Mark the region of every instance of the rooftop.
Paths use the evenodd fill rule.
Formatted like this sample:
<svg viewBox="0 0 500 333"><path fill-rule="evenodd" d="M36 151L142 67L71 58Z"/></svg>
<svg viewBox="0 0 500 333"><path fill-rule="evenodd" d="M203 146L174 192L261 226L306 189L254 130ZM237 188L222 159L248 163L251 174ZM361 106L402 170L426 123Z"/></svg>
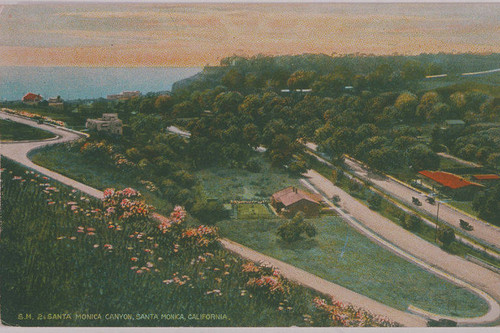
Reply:
<svg viewBox="0 0 500 333"><path fill-rule="evenodd" d="M295 187L288 187L273 194L272 197L274 200L282 202L286 206L293 204L301 200L306 200L318 204L322 201L321 196L316 194L306 192Z"/></svg>
<svg viewBox="0 0 500 333"><path fill-rule="evenodd" d="M500 176L495 174L480 174L476 175L473 175L472 177L477 180L495 180L500 179Z"/></svg>
<svg viewBox="0 0 500 333"><path fill-rule="evenodd" d="M449 188L454 189L462 188L468 186L476 186L483 187L483 185L468 181L461 177L451 173L439 171L435 171L424 170L418 172L428 178L444 186Z"/></svg>

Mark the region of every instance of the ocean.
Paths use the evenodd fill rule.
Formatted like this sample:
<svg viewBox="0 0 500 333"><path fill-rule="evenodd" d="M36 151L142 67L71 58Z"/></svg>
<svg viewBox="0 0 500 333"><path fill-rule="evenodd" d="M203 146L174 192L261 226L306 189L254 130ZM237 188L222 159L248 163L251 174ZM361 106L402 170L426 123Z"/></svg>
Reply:
<svg viewBox="0 0 500 333"><path fill-rule="evenodd" d="M125 91L140 91L144 94L149 92L170 91L174 82L194 75L203 69L199 67L188 67L184 68L174 67L144 67L140 68L108 67L23 67L19 66L7 67L0 67L0 100L20 100L28 92L40 94L45 98L60 96L65 100L104 98L108 95L115 94Z"/></svg>

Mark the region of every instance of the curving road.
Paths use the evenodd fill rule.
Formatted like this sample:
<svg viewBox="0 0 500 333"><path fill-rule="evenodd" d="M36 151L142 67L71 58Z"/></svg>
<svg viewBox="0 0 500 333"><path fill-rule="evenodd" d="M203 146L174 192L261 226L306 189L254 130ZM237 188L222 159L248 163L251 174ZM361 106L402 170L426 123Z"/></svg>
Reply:
<svg viewBox="0 0 500 333"><path fill-rule="evenodd" d="M379 175L369 171L365 166L353 159L345 158L345 163L355 175L370 182L376 187L380 189L387 194L400 200L412 206L412 197L418 197L423 205L419 207L413 206L417 209L431 216L435 217L437 213L437 205L430 204L425 201L426 195L419 191L403 184L389 177ZM463 233L468 235L479 242L496 250L500 250L500 228L484 222L463 213L446 204L439 204L439 220L448 224L458 229ZM461 218L474 226L474 231L466 231L461 228L459 222Z"/></svg>
<svg viewBox="0 0 500 333"><path fill-rule="evenodd" d="M369 230L365 234L373 233L383 241L372 238L393 252L404 257L437 275L437 272L425 267L437 267L449 275L447 279L459 285L453 278L462 280L492 296L495 300L484 298L490 304L490 312L482 318L457 318L453 319L465 324L476 324L497 321L500 317L500 307L496 300L500 300L500 275L460 257L448 253L399 226L366 206L332 183L314 170L308 170L305 176L314 187L330 198L336 195L340 196L340 207L344 210L340 214L347 220L345 212ZM398 252L400 249L416 259L415 261ZM385 241L389 242L390 246L384 245ZM417 260L423 262L418 264Z"/></svg>

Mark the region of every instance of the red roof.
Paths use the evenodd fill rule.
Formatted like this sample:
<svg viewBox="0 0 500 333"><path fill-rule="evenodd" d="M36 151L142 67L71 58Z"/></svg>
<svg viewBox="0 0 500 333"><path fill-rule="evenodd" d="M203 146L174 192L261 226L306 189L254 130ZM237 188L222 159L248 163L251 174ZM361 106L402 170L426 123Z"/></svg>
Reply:
<svg viewBox="0 0 500 333"><path fill-rule="evenodd" d="M448 172L434 171L422 170L424 171L419 171L419 173L431 179L444 186L449 188L454 189L462 188L468 186L479 186L481 187L484 186L476 183L470 182L461 177Z"/></svg>
<svg viewBox="0 0 500 333"><path fill-rule="evenodd" d="M42 96L29 92L24 96L22 100L25 101L38 101L42 99Z"/></svg>
<svg viewBox="0 0 500 333"><path fill-rule="evenodd" d="M285 207L287 207L301 200L306 200L316 204L320 204L321 200L321 196L314 194L306 192L295 187L289 187L284 189L273 194L272 198L277 201L282 202Z"/></svg>
<svg viewBox="0 0 500 333"><path fill-rule="evenodd" d="M500 179L500 176L495 174L479 174L477 175L473 175L473 179L474 178L477 180L496 180Z"/></svg>

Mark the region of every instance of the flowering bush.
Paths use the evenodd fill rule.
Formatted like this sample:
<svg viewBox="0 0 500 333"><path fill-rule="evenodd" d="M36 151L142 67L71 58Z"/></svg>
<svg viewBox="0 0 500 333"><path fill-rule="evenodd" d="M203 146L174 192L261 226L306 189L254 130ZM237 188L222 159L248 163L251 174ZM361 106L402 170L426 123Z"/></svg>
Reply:
<svg viewBox="0 0 500 333"><path fill-rule="evenodd" d="M186 212L183 207L179 206L176 206L168 218L161 216L156 216L158 217L156 218L160 220L160 225L159 223L158 227L162 232L163 234L171 232L175 230L175 231L179 231L178 227L179 227L184 220L186 216Z"/></svg>
<svg viewBox="0 0 500 333"><path fill-rule="evenodd" d="M113 146L108 144L107 145L105 141L102 141L98 142L87 142L80 148L80 152L86 156L96 159L107 158L111 157L110 156L113 152Z"/></svg>
<svg viewBox="0 0 500 333"><path fill-rule="evenodd" d="M107 188L104 192L103 202L105 210L105 215L108 217L118 217L118 219L123 220L148 217L152 212L154 208L143 201L135 200L142 195L137 191L131 188L126 188L120 191L116 191L112 188Z"/></svg>
<svg viewBox="0 0 500 333"><path fill-rule="evenodd" d="M55 120L51 118L46 116L42 116L38 114L32 113L25 111L19 110L15 110L4 108L2 108L2 111L12 114L35 120L42 120L46 123L47 123L64 127L67 125L64 122Z"/></svg>
<svg viewBox="0 0 500 333"><path fill-rule="evenodd" d="M356 308L351 305L345 305L338 301L332 300L332 304L330 304L325 300L319 297L315 297L313 300L314 307L322 312L322 315L327 316L331 321L333 326L360 327L369 327L373 326L390 327L396 327L401 325L382 317L374 315L366 311Z"/></svg>
<svg viewBox="0 0 500 333"><path fill-rule="evenodd" d="M191 228L184 231L181 235L181 240L184 243L192 244L202 248L207 247L211 247L217 244L219 237L218 233L218 229L215 227L201 225L196 228Z"/></svg>
<svg viewBox="0 0 500 333"><path fill-rule="evenodd" d="M283 301L290 291L290 286L277 269L271 267L261 266L257 266L253 263L249 262L242 266L242 272L247 273L250 278L247 283L247 287L257 293L261 293L265 295L270 299L277 301Z"/></svg>
<svg viewBox="0 0 500 333"><path fill-rule="evenodd" d="M122 169L129 167L134 167L135 165L136 164L130 161L122 154L121 154L118 153L113 155L113 158L112 158L117 168Z"/></svg>

